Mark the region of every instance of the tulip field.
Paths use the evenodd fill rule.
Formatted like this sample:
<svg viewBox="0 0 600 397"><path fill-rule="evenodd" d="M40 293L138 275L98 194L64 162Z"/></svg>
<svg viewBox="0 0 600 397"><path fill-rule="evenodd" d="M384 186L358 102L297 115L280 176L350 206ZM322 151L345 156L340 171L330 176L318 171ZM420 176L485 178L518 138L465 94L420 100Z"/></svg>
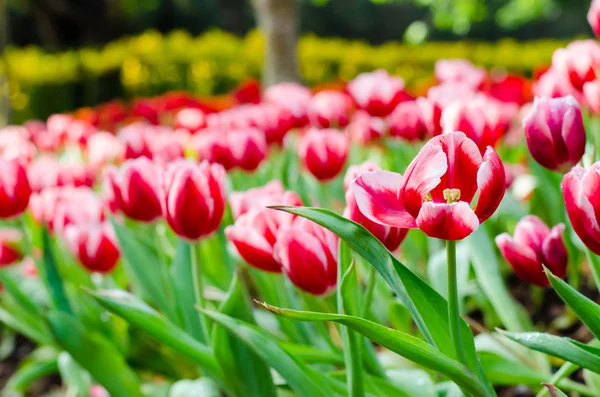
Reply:
<svg viewBox="0 0 600 397"><path fill-rule="evenodd" d="M438 59L432 72L436 78L423 93L413 91L401 77L381 68L357 74L346 82L314 87L288 82L265 87L250 79L227 95L209 99L178 90L130 101L116 99L99 105L4 127L0 136L0 396L165 397L380 397L525 397L600 397L600 100L600 43L595 39L576 40L553 52L551 65L534 78L478 66L465 59ZM600 36L600 1L594 1L587 19Z"/></svg>

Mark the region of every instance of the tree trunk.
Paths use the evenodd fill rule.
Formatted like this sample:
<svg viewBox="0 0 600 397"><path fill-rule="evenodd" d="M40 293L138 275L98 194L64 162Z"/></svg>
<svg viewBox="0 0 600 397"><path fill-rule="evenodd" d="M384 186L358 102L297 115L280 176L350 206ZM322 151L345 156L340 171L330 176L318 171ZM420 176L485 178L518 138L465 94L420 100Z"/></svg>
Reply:
<svg viewBox="0 0 600 397"><path fill-rule="evenodd" d="M297 49L299 21L299 0L253 0L257 21L265 39L266 49L263 73L263 85L267 87L282 82L295 82L299 81Z"/></svg>

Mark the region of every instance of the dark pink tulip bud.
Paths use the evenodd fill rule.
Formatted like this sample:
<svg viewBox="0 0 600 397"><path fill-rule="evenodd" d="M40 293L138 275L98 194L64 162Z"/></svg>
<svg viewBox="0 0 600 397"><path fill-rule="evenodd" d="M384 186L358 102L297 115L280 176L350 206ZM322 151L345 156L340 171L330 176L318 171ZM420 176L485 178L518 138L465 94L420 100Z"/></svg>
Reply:
<svg viewBox="0 0 600 397"><path fill-rule="evenodd" d="M261 209L268 206L275 205L302 206L302 202L299 196L294 192L285 190L281 182L277 180L274 180L261 187L252 188L242 192L231 192L229 200L233 216L236 220L243 214L255 209Z"/></svg>
<svg viewBox="0 0 600 397"><path fill-rule="evenodd" d="M404 82L401 78L390 76L386 70L380 69L369 73L361 73L348 83L347 88L349 93L356 103L358 108L364 110L374 117L384 117L389 115L400 102L410 99L404 90Z"/></svg>
<svg viewBox="0 0 600 397"><path fill-rule="evenodd" d="M422 105L421 105L416 101L407 101L399 104L389 116L388 115L387 121L389 128L389 132L391 136L404 139L408 141L423 141L428 134L428 130Z"/></svg>
<svg viewBox="0 0 600 397"><path fill-rule="evenodd" d="M379 165L373 162L368 161L361 164L349 166L344 177L343 183L344 191L347 191L352 183L358 176L364 172L379 171L380 169Z"/></svg>
<svg viewBox="0 0 600 397"><path fill-rule="evenodd" d="M475 90L481 89L485 81L487 74L485 70L481 68L475 67L472 63L467 60L461 59L441 59L436 62L434 70L435 76L439 83L458 83Z"/></svg>
<svg viewBox="0 0 600 397"><path fill-rule="evenodd" d="M116 136L108 132L98 132L89 138L87 144L86 152L89 163L94 170L98 170L108 164L115 163L119 163L125 159L125 147L122 142L118 140Z"/></svg>
<svg viewBox="0 0 600 397"><path fill-rule="evenodd" d="M26 170L18 159L7 160L0 158L0 219L10 218L22 214L27 208L32 191L28 179Z"/></svg>
<svg viewBox="0 0 600 397"><path fill-rule="evenodd" d="M170 164L165 172L162 201L163 209L163 215L169 225L177 235L188 240L196 241L213 233L218 227L222 219L225 208L225 184L226 174L224 168L218 164L209 164L206 160L199 164L184 160L179 160Z"/></svg>
<svg viewBox="0 0 600 397"><path fill-rule="evenodd" d="M248 128L246 129L232 130L227 135L227 140L231 149L231 152L236 166L246 171L255 171L266 157L268 149L264 133L255 128Z"/></svg>
<svg viewBox="0 0 600 397"><path fill-rule="evenodd" d="M592 29L597 37L600 37L600 0L592 0L591 6L587 15L587 19Z"/></svg>
<svg viewBox="0 0 600 397"><path fill-rule="evenodd" d="M594 81L585 83L583 87L583 92L586 104L591 112L596 115L600 114L600 80L596 80Z"/></svg>
<svg viewBox="0 0 600 397"><path fill-rule="evenodd" d="M557 171L567 171L583 157L585 151L586 135L579 104L572 96L552 99L546 98L536 98L532 110L523 120L523 124L528 148L533 158L540 164L546 168Z"/></svg>
<svg viewBox="0 0 600 397"><path fill-rule="evenodd" d="M18 247L18 243L22 240L22 234L19 230L11 228L0 228L0 268L8 266L18 261L24 256Z"/></svg>
<svg viewBox="0 0 600 397"><path fill-rule="evenodd" d="M596 71L600 70L600 44L595 40L589 40L572 41L566 48L560 48L555 51L552 57L552 67L559 73L568 77L572 85L577 91L581 91L583 86L586 82L596 80L598 76Z"/></svg>
<svg viewBox="0 0 600 397"><path fill-rule="evenodd" d="M275 257L280 264L282 270L297 287L311 294L320 296L329 294L335 289L337 278L337 260L338 238L330 231L304 218L296 218L292 225L281 230L274 248Z"/></svg>
<svg viewBox="0 0 600 397"><path fill-rule="evenodd" d="M367 112L359 110L353 116L351 121L346 130L352 141L364 146L368 145L372 142L377 140L382 137L386 129L386 124L384 120L378 117L371 117Z"/></svg>
<svg viewBox="0 0 600 397"><path fill-rule="evenodd" d="M309 108L309 119L314 126L322 128L341 128L345 127L349 124L351 111L353 106L352 101L349 96L341 92L328 90L317 93L312 99Z"/></svg>
<svg viewBox="0 0 600 397"><path fill-rule="evenodd" d="M344 210L343 216L362 225L378 239L383 243L388 250L392 251L396 250L407 235L408 229L404 229L380 224L372 221L362 214L358 207L354 193L350 189L346 193L346 206Z"/></svg>
<svg viewBox="0 0 600 397"><path fill-rule="evenodd" d="M127 161L119 168L112 166L106 169L106 176L113 191L114 197L118 207L125 215L135 220L142 222L152 222L162 215L162 210L160 196L160 186L159 181L160 175L160 171L156 165L149 159L144 157Z"/></svg>
<svg viewBox="0 0 600 397"><path fill-rule="evenodd" d="M187 131L191 134L195 134L206 127L207 124L206 115L202 110L193 108L184 108L177 113L175 117L174 126L177 129L183 129Z"/></svg>
<svg viewBox="0 0 600 397"><path fill-rule="evenodd" d="M118 139L125 145L125 159L132 159L142 157L152 158L152 152L150 148L150 142L154 134L154 127L149 124L141 122L136 122L125 127L120 130L117 135Z"/></svg>
<svg viewBox="0 0 600 397"><path fill-rule="evenodd" d="M343 168L349 151L349 139L345 134L333 129L326 129L322 130L316 129L310 129L302 138L299 148L299 156L304 166L318 179L322 181L329 180L333 178L339 174Z"/></svg>
<svg viewBox="0 0 600 397"><path fill-rule="evenodd" d="M118 261L120 254L113 229L107 222L100 224L71 224L66 227L63 236L69 249L85 268L91 272L108 273L114 269Z"/></svg>
<svg viewBox="0 0 600 397"><path fill-rule="evenodd" d="M264 91L264 101L277 106L286 110L291 116L292 123L294 128L304 128L309 122L307 114L312 95L308 88L296 83L281 83L270 87Z"/></svg>
<svg viewBox="0 0 600 397"><path fill-rule="evenodd" d="M252 266L265 271L280 273L281 269L279 264L275 259L273 255L273 248L276 242L279 229L290 225L293 219L293 215L267 208L261 208L247 212L237 218L234 224L225 229L226 236L236 248L240 255L246 262Z"/></svg>
<svg viewBox="0 0 600 397"><path fill-rule="evenodd" d="M543 266L547 267L556 276L562 278L566 277L567 255L562 236L565 227L563 223L555 226L550 230L537 216L529 215L517 222L513 238L507 232L497 236L495 240L502 254L518 276L528 282L543 287L549 286L549 282L543 270Z"/></svg>

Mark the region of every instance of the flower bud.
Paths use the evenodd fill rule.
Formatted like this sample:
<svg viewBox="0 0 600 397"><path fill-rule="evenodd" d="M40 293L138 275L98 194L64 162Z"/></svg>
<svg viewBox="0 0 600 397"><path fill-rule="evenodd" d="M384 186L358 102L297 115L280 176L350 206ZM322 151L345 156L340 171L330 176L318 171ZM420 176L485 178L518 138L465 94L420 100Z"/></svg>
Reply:
<svg viewBox="0 0 600 397"><path fill-rule="evenodd" d="M349 151L349 140L346 135L333 129L326 129L322 130L314 129L310 129L303 137L299 146L299 156L304 166L318 179L322 181L331 179L337 176L343 168Z"/></svg>
<svg viewBox="0 0 600 397"><path fill-rule="evenodd" d="M72 253L81 263L85 268L92 272L107 273L113 270L116 265L120 255L113 229L108 223L102 223L100 224L70 224L65 228L64 237L67 246Z"/></svg>
<svg viewBox="0 0 600 397"><path fill-rule="evenodd" d="M27 173L25 169L18 159L7 160L0 158L0 219L4 219L13 217L19 215L24 212L28 205L32 191L28 180Z"/></svg>
<svg viewBox="0 0 600 397"><path fill-rule="evenodd" d="M346 127L349 123L349 118L352 107L352 100L345 94L341 92L327 90L320 92L313 97L310 103L309 110L309 118L313 126L324 128L341 128Z"/></svg>
<svg viewBox="0 0 600 397"><path fill-rule="evenodd" d="M543 266L547 267L557 277L564 278L566 274L567 262L567 253L563 242L562 235L565 228L564 224L558 224L550 230L537 216L529 215L517 222L513 238L507 232L496 237L496 242L502 254L518 276L528 282L543 287L549 286L549 282L543 270Z"/></svg>
<svg viewBox="0 0 600 397"><path fill-rule="evenodd" d="M285 191L282 183L277 180L272 180L264 186L253 188L240 192L232 192L229 197L229 200L233 216L236 220L242 215L254 209L261 209L267 206L276 205L301 206L302 202L298 194L292 191Z"/></svg>
<svg viewBox="0 0 600 397"><path fill-rule="evenodd" d="M541 165L551 170L562 171L568 170L580 160L584 154L586 141L586 136L579 103L571 96L553 99L545 98L536 98L532 110L523 120L523 124L528 148L533 158Z"/></svg>

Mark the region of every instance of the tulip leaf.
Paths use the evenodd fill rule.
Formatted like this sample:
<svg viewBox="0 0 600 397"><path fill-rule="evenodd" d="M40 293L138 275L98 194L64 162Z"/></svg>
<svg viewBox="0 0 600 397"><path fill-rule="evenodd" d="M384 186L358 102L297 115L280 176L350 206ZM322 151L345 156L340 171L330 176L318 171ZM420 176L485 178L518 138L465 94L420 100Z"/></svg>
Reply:
<svg viewBox="0 0 600 397"><path fill-rule="evenodd" d="M58 271L57 264L55 259L50 237L47 228L43 227L41 230L42 236L42 247L43 255L42 259L43 269L40 274L44 279L48 289L50 296L55 308L66 313L72 313L72 311L68 301L64 290L63 281ZM38 263L38 271L40 267Z"/></svg>
<svg viewBox="0 0 600 397"><path fill-rule="evenodd" d="M52 344L52 337L46 325L40 326L35 318L30 314L24 311L20 311L18 306L14 305L10 305L5 302L4 307L0 307L0 322L20 333L26 336L30 339L41 344Z"/></svg>
<svg viewBox="0 0 600 397"><path fill-rule="evenodd" d="M27 392L32 383L40 378L54 374L58 371L57 361L55 357L54 359L36 360L29 362L21 366L11 377L6 385L6 391L15 391L23 393Z"/></svg>
<svg viewBox="0 0 600 397"><path fill-rule="evenodd" d="M325 209L304 207L276 206L272 208L278 209L304 217L330 230L347 243L350 248L372 265L389 285L409 311L417 326L428 342L449 357L456 357L449 331L448 303L441 295L414 273L400 262L385 248L383 244L362 226ZM494 391L486 380L479 364L475 350L474 340L471 330L465 321L461 321L462 338L469 368L480 378L486 390L486 394L493 395Z"/></svg>
<svg viewBox="0 0 600 397"><path fill-rule="evenodd" d="M221 371L211 350L203 344L169 321L148 305L130 293L120 290L104 290L96 292L88 291L103 307L121 317L134 326L143 330L159 341L191 359L204 369L222 380Z"/></svg>
<svg viewBox="0 0 600 397"><path fill-rule="evenodd" d="M570 339L556 336L544 333L531 332L523 333L515 333L498 330L502 335L533 350L542 352L566 360L597 373L600 373L600 356L593 353L579 346Z"/></svg>
<svg viewBox="0 0 600 397"><path fill-rule="evenodd" d="M587 327L596 338L600 339L600 306L593 301L583 295L559 278L555 276L546 268L546 274L552 286L561 298L573 311L576 315Z"/></svg>
<svg viewBox="0 0 600 397"><path fill-rule="evenodd" d="M477 378L465 366L443 354L432 346L418 338L402 332L389 328L359 317L337 314L323 313L300 311L279 308L264 303L260 304L274 314L301 321L333 321L346 326L363 335L382 346L422 366L441 373L475 396L486 396L487 393Z"/></svg>
<svg viewBox="0 0 600 397"><path fill-rule="evenodd" d="M518 361L510 359L494 353L486 352L479 352L479 356L485 373L489 381L495 386L508 386L518 384L523 384L531 386L537 386L547 379L542 373Z"/></svg>
<svg viewBox="0 0 600 397"><path fill-rule="evenodd" d="M135 235L125 227L119 224L112 217L110 220L115 232L126 269L134 281L136 286L141 289L143 296L166 313L169 318L173 321L178 318L171 299L166 292L168 289L165 285L166 280L162 279L161 274L164 273L155 268L164 265L155 260L138 242Z"/></svg>
<svg viewBox="0 0 600 397"><path fill-rule="evenodd" d="M140 381L135 373L127 364L124 358L113 345L100 334L92 330L84 329L70 314L55 311L48 314L47 318L52 332L58 344L82 367L89 372L92 377L107 390L112 397L143 397L140 388Z"/></svg>
<svg viewBox="0 0 600 397"><path fill-rule="evenodd" d="M229 333L223 326L217 326L213 332L213 343L215 355L228 379L238 396L275 397L276 391L268 365L242 341ZM224 314L244 321L249 324L256 325L252 312L252 308L249 304L250 300L238 276L234 275L227 297L219 311Z"/></svg>
<svg viewBox="0 0 600 397"><path fill-rule="evenodd" d="M245 343L259 356L279 373L288 383L291 388L301 397L327 397L332 395L329 384L322 375L294 357L285 351L272 336L259 328L245 322L214 311L201 309L202 312L209 317L216 323L222 326Z"/></svg>
<svg viewBox="0 0 600 397"><path fill-rule="evenodd" d="M316 364L320 363L327 364L344 365L345 362L343 354L331 351L332 350L324 350L311 346L284 342L280 342L280 346L291 355L309 364Z"/></svg>

